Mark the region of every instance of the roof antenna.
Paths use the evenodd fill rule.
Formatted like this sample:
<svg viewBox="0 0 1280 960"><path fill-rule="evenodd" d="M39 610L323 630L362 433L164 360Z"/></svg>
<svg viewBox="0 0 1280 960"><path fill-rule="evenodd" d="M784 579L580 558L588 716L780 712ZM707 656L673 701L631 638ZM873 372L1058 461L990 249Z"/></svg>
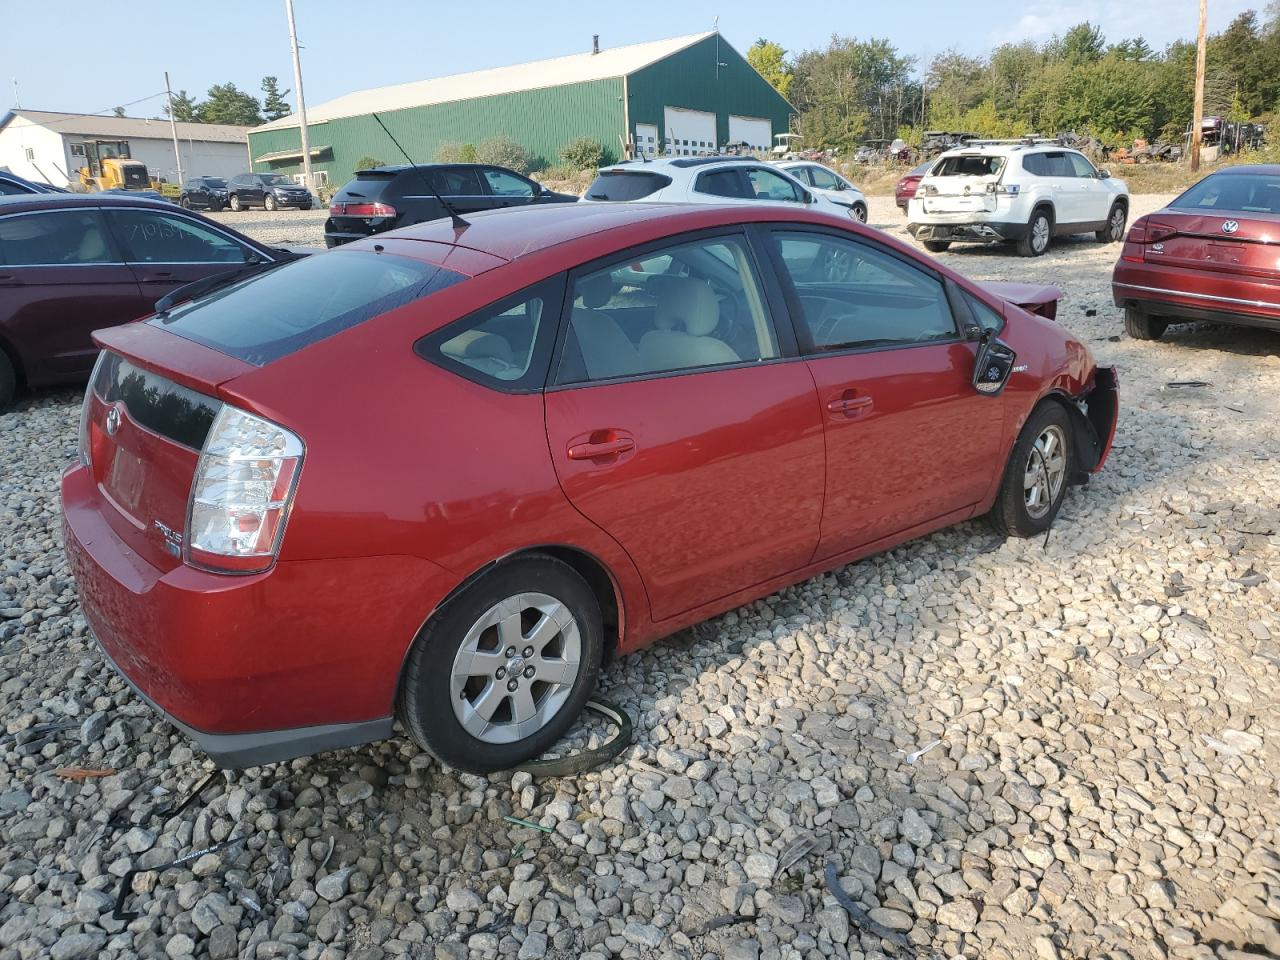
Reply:
<svg viewBox="0 0 1280 960"><path fill-rule="evenodd" d="M436 189L426 171L416 164L401 145L386 127L379 115L375 112L371 114L413 168L418 172L430 192L450 215L455 230L464 230L470 226L469 222L462 218L443 196Z"/></svg>

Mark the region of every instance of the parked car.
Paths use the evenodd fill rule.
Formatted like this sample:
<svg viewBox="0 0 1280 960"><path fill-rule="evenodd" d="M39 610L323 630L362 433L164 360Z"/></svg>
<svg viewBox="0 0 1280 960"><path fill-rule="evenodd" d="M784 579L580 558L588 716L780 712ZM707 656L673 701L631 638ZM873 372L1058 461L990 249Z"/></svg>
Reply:
<svg viewBox="0 0 1280 960"><path fill-rule="evenodd" d="M814 192L845 208L851 216L861 222L866 222L868 211L867 201L862 191L841 175L829 167L812 161L780 161L773 165L786 171Z"/></svg>
<svg viewBox="0 0 1280 960"><path fill-rule="evenodd" d="M228 184L226 178L207 176L190 177L182 186L178 204L188 209L206 209L216 212L221 211L228 203Z"/></svg>
<svg viewBox="0 0 1280 960"><path fill-rule="evenodd" d="M99 352L89 336L93 330L125 323L151 312L156 301L191 282L248 265L265 265L296 257L297 253L269 247L165 201L128 195L56 193L0 197L0 411L7 407L19 387L33 388L85 381Z"/></svg>
<svg viewBox="0 0 1280 960"><path fill-rule="evenodd" d="M57 193L67 193L64 189L48 184L34 182L5 170L0 170L0 196Z"/></svg>
<svg viewBox="0 0 1280 960"><path fill-rule="evenodd" d="M1017 141L977 141L943 154L921 180L908 206L909 232L931 252L942 252L955 242L1013 241L1020 256L1040 256L1048 250L1051 237L1093 232L1100 243L1118 242L1123 238L1129 207L1129 194L1125 182L1096 167L1079 151L1062 147L1056 142L1028 138Z"/></svg>
<svg viewBox="0 0 1280 960"><path fill-rule="evenodd" d="M690 624L820 572L982 513L1012 536L1043 534L1070 484L1083 481L1105 461L1117 413L1115 379L1068 330L1003 298L1046 304L1058 291L978 285L850 219L799 205L577 205L475 213L464 232L439 219L283 266L139 324L97 332L104 352L85 398L80 456L62 475L64 538L87 621L108 657L139 692L223 766L250 766L388 737L397 715L412 738L454 768L501 770L544 752L567 730L593 689L605 653L624 654Z"/></svg>
<svg viewBox="0 0 1280 960"><path fill-rule="evenodd" d="M804 185L790 173L772 164L744 157L711 156L666 158L644 161L627 161L602 168L584 194L583 201L632 201L719 204L732 203L810 205L816 210L849 218L852 214L851 208L838 203Z"/></svg>
<svg viewBox="0 0 1280 960"><path fill-rule="evenodd" d="M905 216L908 211L909 202L915 195L920 182L935 161L931 159L918 165L902 177L895 185L895 203Z"/></svg>
<svg viewBox="0 0 1280 960"><path fill-rule="evenodd" d="M1280 230L1280 165L1245 165L1221 169L1202 179L1162 209L1133 222L1112 275L1114 303L1125 310L1125 329L1134 339L1158 340L1170 324L1198 320L1280 329L1280 260L1276 252L1276 238Z"/></svg>
<svg viewBox="0 0 1280 960"><path fill-rule="evenodd" d="M260 206L269 211L285 208L311 209L314 197L306 186L296 183L290 177L280 174L245 173L232 177L227 183L227 207L236 212L253 207Z"/></svg>
<svg viewBox="0 0 1280 960"><path fill-rule="evenodd" d="M436 195L445 198L453 209L465 216L478 211L536 204L577 202L577 196L552 191L532 180L504 167L486 164L424 164L415 166L388 166L359 171L332 199L325 227L326 245L332 247L378 233L449 216Z"/></svg>

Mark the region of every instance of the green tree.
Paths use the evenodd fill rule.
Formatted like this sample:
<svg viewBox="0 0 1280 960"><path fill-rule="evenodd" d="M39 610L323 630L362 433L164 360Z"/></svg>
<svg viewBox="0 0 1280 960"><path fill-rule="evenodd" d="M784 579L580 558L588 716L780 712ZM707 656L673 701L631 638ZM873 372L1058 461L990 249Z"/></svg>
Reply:
<svg viewBox="0 0 1280 960"><path fill-rule="evenodd" d="M1139 61L1151 60L1155 55L1152 49L1141 35L1135 38L1125 39L1107 49L1108 54L1114 55L1121 59Z"/></svg>
<svg viewBox="0 0 1280 960"><path fill-rule="evenodd" d="M238 89L232 81L222 84L216 84L209 89L206 100L198 107L198 115L200 122L253 126L263 123L260 104L252 95Z"/></svg>
<svg viewBox="0 0 1280 960"><path fill-rule="evenodd" d="M527 173L531 165L531 156L525 148L508 136L499 136L486 140L477 146L475 151L478 162L502 166L520 173Z"/></svg>
<svg viewBox="0 0 1280 960"><path fill-rule="evenodd" d="M377 168L385 165L384 161L375 158L371 156L365 155L358 159L354 166L354 171L358 171Z"/></svg>
<svg viewBox="0 0 1280 960"><path fill-rule="evenodd" d="M600 143L589 137L579 137L562 147L560 153L560 159L567 165L576 170L594 170L601 166L604 161L604 148Z"/></svg>
<svg viewBox="0 0 1280 960"><path fill-rule="evenodd" d="M981 59L950 50L936 56L930 64L925 78L928 101L928 124L934 128L952 130L969 129L960 125L960 116L983 100L985 91L982 81L988 65Z"/></svg>
<svg viewBox="0 0 1280 960"><path fill-rule="evenodd" d="M291 108L284 98L291 90L279 91L278 80L275 76L267 76L262 79L261 87L263 91L262 110L263 115L267 121L277 120L291 114Z"/></svg>
<svg viewBox="0 0 1280 960"><path fill-rule="evenodd" d="M172 114L174 119L181 122L198 122L199 105L185 90L181 90L172 97ZM166 103L164 111L167 116L170 112L170 106Z"/></svg>
<svg viewBox="0 0 1280 960"><path fill-rule="evenodd" d="M122 118L126 116L125 109L123 106L117 106L113 108L113 112L114 116L118 118Z"/></svg>
<svg viewBox="0 0 1280 960"><path fill-rule="evenodd" d="M793 76L792 69L786 59L786 50L778 44L761 37L747 50L746 60L781 95L785 98L789 97Z"/></svg>
<svg viewBox="0 0 1280 960"><path fill-rule="evenodd" d="M436 161L444 163L477 163L477 147L473 144L445 143L436 150Z"/></svg>
<svg viewBox="0 0 1280 960"><path fill-rule="evenodd" d="M882 39L861 40L833 36L826 49L802 52L795 60L791 100L800 112L799 131L808 147L852 148L861 138L892 139L903 121L918 115L920 88L911 78L914 59L900 55L889 41Z"/></svg>
<svg viewBox="0 0 1280 960"><path fill-rule="evenodd" d="M1105 37L1100 28L1085 20L1068 30L1061 38L1050 42L1051 57L1075 64L1094 62L1102 58L1105 48Z"/></svg>

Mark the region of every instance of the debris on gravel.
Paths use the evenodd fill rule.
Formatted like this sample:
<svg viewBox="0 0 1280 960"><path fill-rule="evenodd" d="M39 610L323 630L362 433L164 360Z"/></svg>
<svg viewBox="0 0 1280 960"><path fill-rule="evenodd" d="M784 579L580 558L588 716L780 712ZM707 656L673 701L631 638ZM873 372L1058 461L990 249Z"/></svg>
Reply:
<svg viewBox="0 0 1280 960"><path fill-rule="evenodd" d="M1109 466L1086 487L1072 490L1048 541L1002 541L977 520L812 579L611 664L600 686L635 719L635 743L615 761L578 777L472 776L441 768L407 739L221 776L177 816L151 815L189 795L212 768L182 735L157 717L105 664L88 632L61 548L57 477L76 446L79 391L37 392L0 420L0 958L471 958L878 958L905 954L854 921L823 882L828 863L838 865L840 890L873 921L914 946L920 958L1233 958L1280 953L1280 508L1280 335L1204 324L1173 328L1160 343L1129 341L1109 296L1109 273L1118 250L1080 237L1029 261L997 248L954 248L939 259L975 278L1058 284L1065 292L1060 319L1121 373L1122 419ZM218 215L267 242L318 244L324 212ZM903 235L892 200L872 198L871 223ZM243 835L245 841L166 870L142 872ZM571 747L598 746L610 731L583 723ZM117 890L127 873L133 921L114 918ZM1135 197L1135 217L1165 198ZM53 771L78 768L108 775L66 778ZM1165 384L1194 380L1206 386L1169 391Z"/></svg>

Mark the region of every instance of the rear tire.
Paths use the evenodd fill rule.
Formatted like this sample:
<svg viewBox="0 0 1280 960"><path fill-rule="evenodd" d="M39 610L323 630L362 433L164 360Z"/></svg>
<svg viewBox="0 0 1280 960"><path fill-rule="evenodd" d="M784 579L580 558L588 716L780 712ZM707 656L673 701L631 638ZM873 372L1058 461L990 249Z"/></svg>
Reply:
<svg viewBox="0 0 1280 960"><path fill-rule="evenodd" d="M1137 307L1127 306L1125 310L1125 330L1132 339L1148 341L1159 340L1167 329L1168 321L1151 316Z"/></svg>
<svg viewBox="0 0 1280 960"><path fill-rule="evenodd" d="M1020 256L1029 257L1037 257L1042 255L1048 250L1052 234L1053 222L1051 215L1045 208L1034 210L1029 220L1026 233L1017 241L1017 251Z"/></svg>
<svg viewBox="0 0 1280 960"><path fill-rule="evenodd" d="M1095 233L1096 240L1100 243L1115 243L1121 241L1124 236L1127 217L1127 211L1124 205L1116 202L1112 207L1108 215L1107 225Z"/></svg>
<svg viewBox="0 0 1280 960"><path fill-rule="evenodd" d="M951 241L926 240L921 242L925 249L932 253L941 253L947 251L951 245Z"/></svg>
<svg viewBox="0 0 1280 960"><path fill-rule="evenodd" d="M240 198L238 194L231 194L229 201L229 207L234 212L240 212L243 208Z"/></svg>
<svg viewBox="0 0 1280 960"><path fill-rule="evenodd" d="M507 769L543 754L556 743L581 712L596 683L603 652L603 628L599 603L586 581L568 564L544 555L529 555L501 564L448 601L417 635L406 662L397 699L398 716L416 743L455 769L484 774Z"/></svg>
<svg viewBox="0 0 1280 960"><path fill-rule="evenodd" d="M1041 403L1031 414L1012 450L995 504L988 516L993 528L1002 535L1024 538L1044 533L1050 526L1064 499L1072 469L1073 443L1071 423L1066 410L1052 399Z"/></svg>
<svg viewBox="0 0 1280 960"><path fill-rule="evenodd" d="M12 403L16 393L17 385L17 375L12 363L4 352L0 351L0 413L6 411Z"/></svg>

